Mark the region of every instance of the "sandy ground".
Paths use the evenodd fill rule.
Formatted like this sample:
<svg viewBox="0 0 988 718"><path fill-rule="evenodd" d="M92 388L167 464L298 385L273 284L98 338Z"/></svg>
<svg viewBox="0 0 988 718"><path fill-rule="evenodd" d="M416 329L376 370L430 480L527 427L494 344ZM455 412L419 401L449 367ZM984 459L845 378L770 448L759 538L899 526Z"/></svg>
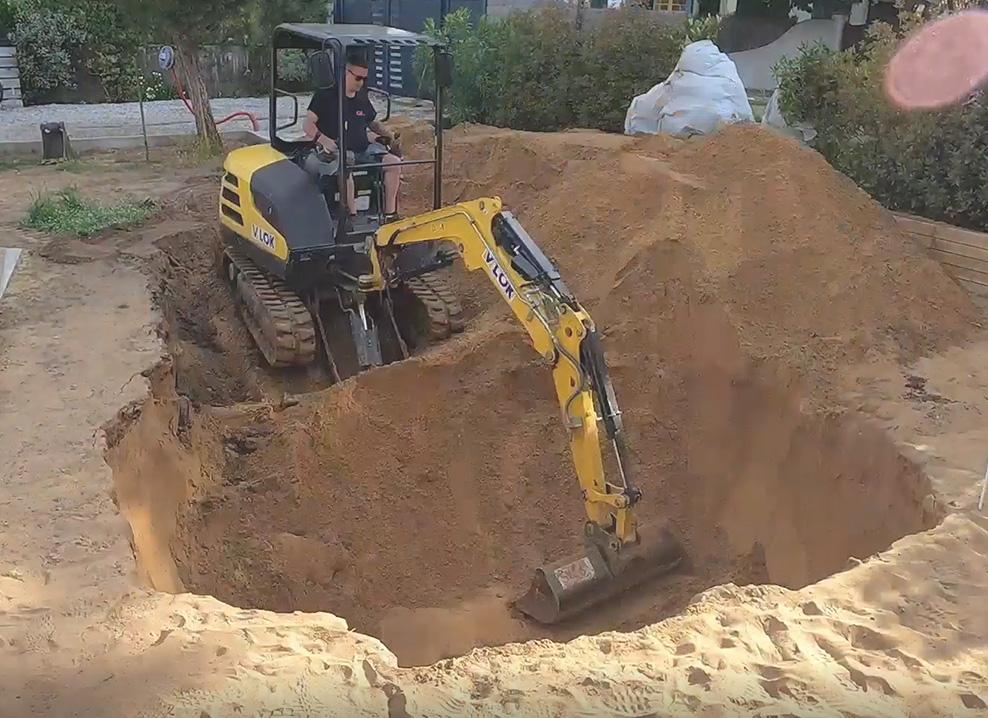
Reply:
<svg viewBox="0 0 988 718"><path fill-rule="evenodd" d="M561 645L545 641L481 650L422 669L402 669L381 642L348 631L345 622L327 614L284 614L239 610L207 597L155 593L141 588L125 522L113 507L112 476L102 457L106 440L100 429L122 406L145 399L161 349L141 258L154 251L155 229L63 251L54 262L41 256L48 240L20 231L15 222L38 187L80 180L50 169L0 173L0 224L8 241L28 250L0 308L0 425L4 471L0 490L0 716L120 716L212 718L235 715L542 716L943 716L984 715L988 707L988 615L983 608L988 582L988 532L975 507L988 441L988 337L906 368L866 362L843 389L843 398L886 430L931 479L938 502L953 512L938 528L898 541L890 550L798 592L772 587L719 586L698 597L683 615L627 634L606 634ZM85 184L103 193L135 192L181 193L180 174L162 184L155 170L130 168L85 175ZM923 397L903 400L908 374L926 379Z"/></svg>

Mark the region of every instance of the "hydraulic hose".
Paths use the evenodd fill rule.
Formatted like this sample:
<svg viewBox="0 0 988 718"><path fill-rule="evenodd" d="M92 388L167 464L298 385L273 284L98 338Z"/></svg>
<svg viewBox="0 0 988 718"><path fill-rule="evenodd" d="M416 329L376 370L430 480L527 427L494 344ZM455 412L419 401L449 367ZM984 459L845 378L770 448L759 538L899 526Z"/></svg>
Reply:
<svg viewBox="0 0 988 718"><path fill-rule="evenodd" d="M255 132L261 128L256 114L248 111L237 111L221 119L213 121L218 126L232 119L239 117L245 117L249 119ZM177 91L184 104L190 113L194 116L194 111L184 92L177 70L173 67L172 72L173 79Z"/></svg>

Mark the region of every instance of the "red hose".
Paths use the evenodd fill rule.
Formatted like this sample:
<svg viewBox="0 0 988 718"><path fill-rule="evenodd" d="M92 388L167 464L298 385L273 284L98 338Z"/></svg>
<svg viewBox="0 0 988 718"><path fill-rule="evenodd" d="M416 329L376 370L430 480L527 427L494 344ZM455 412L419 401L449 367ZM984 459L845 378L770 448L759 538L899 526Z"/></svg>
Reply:
<svg viewBox="0 0 988 718"><path fill-rule="evenodd" d="M218 126L232 119L239 117L247 117L250 121L255 132L259 131L260 127L258 119L256 114L248 111L237 111L221 119L214 121L216 126ZM176 69L172 68L172 74L176 89L181 99L190 113L194 116L194 111L184 92Z"/></svg>

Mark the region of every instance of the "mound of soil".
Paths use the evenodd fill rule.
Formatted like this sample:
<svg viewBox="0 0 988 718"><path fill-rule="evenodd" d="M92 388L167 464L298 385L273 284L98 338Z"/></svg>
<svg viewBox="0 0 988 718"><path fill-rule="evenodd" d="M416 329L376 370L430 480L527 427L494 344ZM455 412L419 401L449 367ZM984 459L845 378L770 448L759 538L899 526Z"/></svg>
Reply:
<svg viewBox="0 0 988 718"><path fill-rule="evenodd" d="M839 400L846 372L860 362L891 358L904 363L962 341L978 328L978 311L958 287L893 225L891 217L815 153L758 127L735 127L711 138L686 142L585 133L535 134L467 127L449 133L446 202L497 193L551 257L600 326L634 458L644 519L667 518L688 548L693 570L654 583L611 606L551 633L521 622L504 610L502 596L525 588L535 566L579 549L583 509L548 371L480 275L456 277L476 315L466 333L425 354L310 396L286 411L199 412L183 438L166 440L197 462L166 480L181 482L189 503L181 505L172 549L184 587L245 607L334 612L360 631L383 637L404 663L423 663L485 644L640 627L680 611L696 592L716 584L768 582L799 588L936 521L922 509L928 483L883 434L844 410ZM148 453L128 435L110 452L118 482L139 481ZM425 208L429 188L420 171L412 176L409 205ZM155 411L141 418L173 436L172 419Z"/></svg>

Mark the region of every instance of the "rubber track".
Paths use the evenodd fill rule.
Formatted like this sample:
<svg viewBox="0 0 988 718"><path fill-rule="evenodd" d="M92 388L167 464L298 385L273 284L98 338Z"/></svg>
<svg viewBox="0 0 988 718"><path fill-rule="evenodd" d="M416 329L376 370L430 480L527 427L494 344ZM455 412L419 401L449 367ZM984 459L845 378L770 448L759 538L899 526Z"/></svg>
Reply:
<svg viewBox="0 0 988 718"><path fill-rule="evenodd" d="M453 333L459 333L463 331L466 323L463 314L463 310L459 300L446 281L440 277L433 275L427 275L420 278L426 284L445 305L449 317L450 327Z"/></svg>
<svg viewBox="0 0 988 718"><path fill-rule="evenodd" d="M425 308L428 320L427 337L434 342L448 339L452 333L462 331L465 323L463 317L461 305L444 280L433 276L423 276L405 281L407 288Z"/></svg>
<svg viewBox="0 0 988 718"><path fill-rule="evenodd" d="M235 265L239 277L249 285L259 301L260 308L266 316L262 318L255 317L258 308L256 303L243 296L238 298L249 307L244 317L250 331L269 364L274 367L283 367L293 365L307 365L315 360L317 343L314 323L310 312L301 299L278 279L262 273L245 254L233 247L227 247L224 254ZM235 285L234 291L240 292Z"/></svg>

